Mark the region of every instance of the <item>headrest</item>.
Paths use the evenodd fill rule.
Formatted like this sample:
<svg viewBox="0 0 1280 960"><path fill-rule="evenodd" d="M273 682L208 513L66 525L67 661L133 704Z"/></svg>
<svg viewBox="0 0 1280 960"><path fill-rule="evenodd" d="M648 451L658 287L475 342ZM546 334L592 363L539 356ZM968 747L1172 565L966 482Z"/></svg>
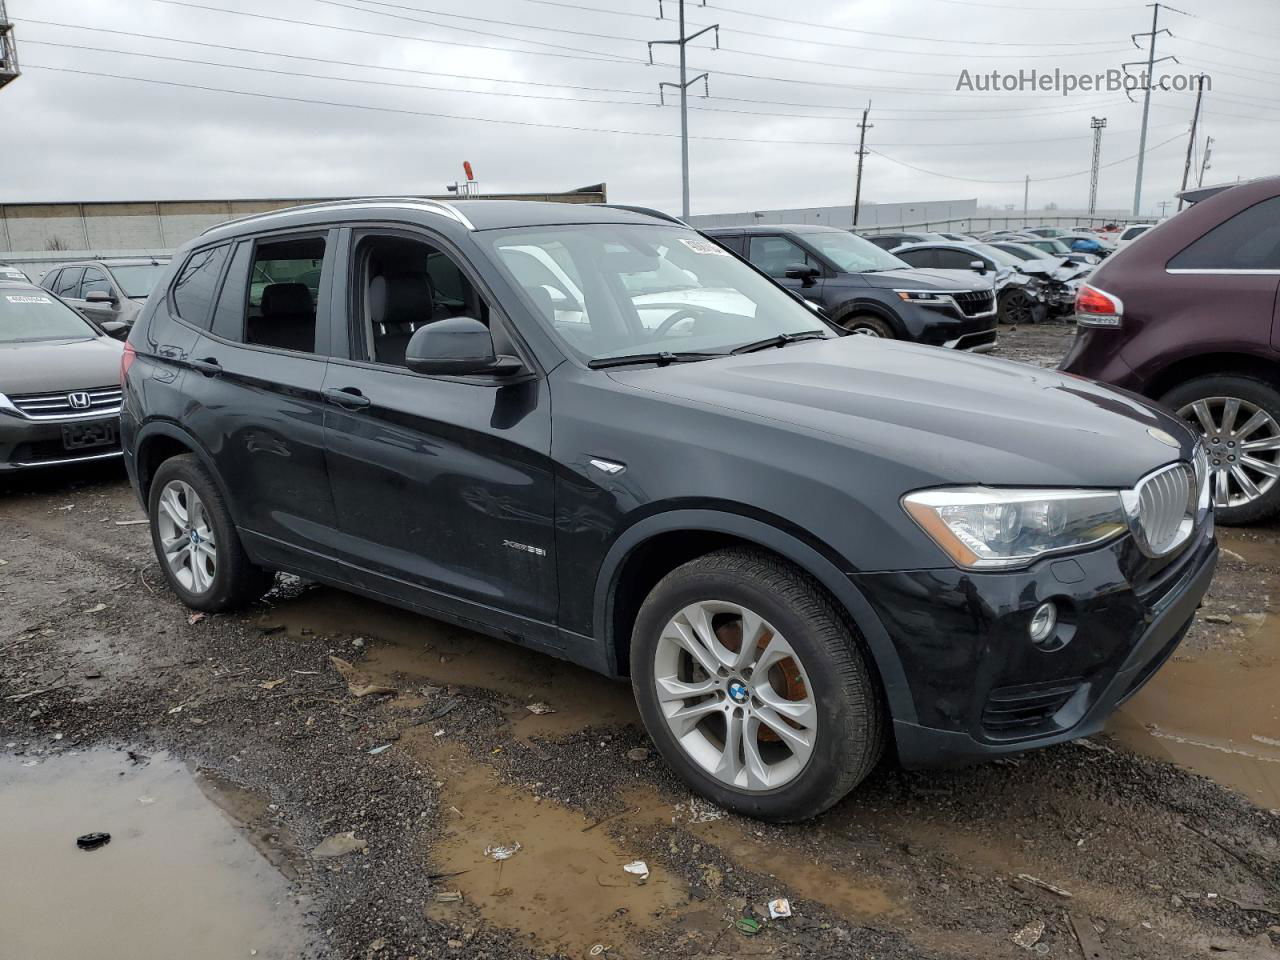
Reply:
<svg viewBox="0 0 1280 960"><path fill-rule="evenodd" d="M369 289L370 320L373 324L406 323L423 323L431 320L434 310L434 299L432 286L425 273L379 275L371 281Z"/></svg>
<svg viewBox="0 0 1280 960"><path fill-rule="evenodd" d="M263 315L298 314L312 312L313 308L310 291L305 284L296 282L271 283L263 289L261 306Z"/></svg>

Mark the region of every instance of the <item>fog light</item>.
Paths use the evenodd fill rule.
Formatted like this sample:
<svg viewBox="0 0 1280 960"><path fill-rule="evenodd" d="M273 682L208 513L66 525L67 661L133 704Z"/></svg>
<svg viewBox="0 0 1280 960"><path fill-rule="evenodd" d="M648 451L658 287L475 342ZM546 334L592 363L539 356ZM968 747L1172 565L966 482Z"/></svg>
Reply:
<svg viewBox="0 0 1280 960"><path fill-rule="evenodd" d="M1037 644L1042 644L1051 637L1057 624L1057 611L1055 605L1051 600L1040 605L1035 611L1030 621L1029 630L1030 639Z"/></svg>

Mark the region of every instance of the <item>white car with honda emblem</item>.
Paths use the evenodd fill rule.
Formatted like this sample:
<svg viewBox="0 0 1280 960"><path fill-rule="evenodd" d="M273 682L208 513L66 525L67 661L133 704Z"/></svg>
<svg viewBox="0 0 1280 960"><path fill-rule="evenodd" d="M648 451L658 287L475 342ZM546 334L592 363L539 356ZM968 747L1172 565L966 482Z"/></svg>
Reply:
<svg viewBox="0 0 1280 960"><path fill-rule="evenodd" d="M119 384L123 345L101 327L88 320L46 290L29 283L0 281L0 471L110 459L120 457L118 427L121 393Z"/></svg>

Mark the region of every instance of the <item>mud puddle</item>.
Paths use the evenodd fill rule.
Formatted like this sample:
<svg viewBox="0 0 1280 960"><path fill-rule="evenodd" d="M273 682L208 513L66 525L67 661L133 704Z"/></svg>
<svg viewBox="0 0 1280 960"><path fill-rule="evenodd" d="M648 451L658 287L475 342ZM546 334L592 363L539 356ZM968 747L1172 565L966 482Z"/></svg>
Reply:
<svg viewBox="0 0 1280 960"><path fill-rule="evenodd" d="M234 957L295 958L304 954L308 942L300 910L285 879L226 816L211 803L184 764L161 756L133 763L125 752L104 750L40 760L0 757L0 848L6 868L0 871L0 929L6 957L94 957L103 960L199 960ZM87 852L76 847L77 836L98 831L112 834L108 845ZM226 785L209 785L216 794Z"/></svg>
<svg viewBox="0 0 1280 960"><path fill-rule="evenodd" d="M319 635L357 637L375 640L359 667L372 678L391 683L398 674L424 684L439 686L451 684L484 688L523 702L511 716L516 735L560 736L594 725L640 723L629 686L541 653L446 625L421 615L333 589L314 588L279 603L259 619L261 628L283 627L294 636L304 631ZM531 703L546 703L553 713L535 714L524 708Z"/></svg>
<svg viewBox="0 0 1280 960"><path fill-rule="evenodd" d="M1280 809L1280 621L1270 615L1244 619L1243 639L1228 647L1220 647L1196 654L1181 654L1166 664L1144 688L1117 712L1110 725L1110 732L1133 750L1178 764L1236 789L1264 808Z"/></svg>
<svg viewBox="0 0 1280 960"><path fill-rule="evenodd" d="M644 930L677 914L688 899L684 882L657 863L646 860L649 871L647 880L624 870L624 865L643 858L639 850L616 842L602 824L550 801L500 783L492 769L469 758L459 746L437 743L428 733L415 733L404 738L404 744L443 784L442 815L445 826L431 842L431 873L440 875L427 913L435 919L466 925L465 919L478 917L488 923L515 931L539 947L584 957L596 943L610 948L610 956L628 956L627 944L642 943ZM506 848L509 857L495 860L495 848Z"/></svg>

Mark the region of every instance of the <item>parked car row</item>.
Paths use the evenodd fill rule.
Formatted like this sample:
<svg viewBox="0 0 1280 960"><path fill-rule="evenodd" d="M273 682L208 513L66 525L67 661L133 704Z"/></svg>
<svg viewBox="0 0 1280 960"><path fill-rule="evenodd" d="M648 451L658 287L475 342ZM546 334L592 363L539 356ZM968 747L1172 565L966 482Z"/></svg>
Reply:
<svg viewBox="0 0 1280 960"><path fill-rule="evenodd" d="M71 262L51 269L41 278L40 285L98 323L118 322L128 326L132 325L168 260L157 258L117 258L113 259Z"/></svg>

